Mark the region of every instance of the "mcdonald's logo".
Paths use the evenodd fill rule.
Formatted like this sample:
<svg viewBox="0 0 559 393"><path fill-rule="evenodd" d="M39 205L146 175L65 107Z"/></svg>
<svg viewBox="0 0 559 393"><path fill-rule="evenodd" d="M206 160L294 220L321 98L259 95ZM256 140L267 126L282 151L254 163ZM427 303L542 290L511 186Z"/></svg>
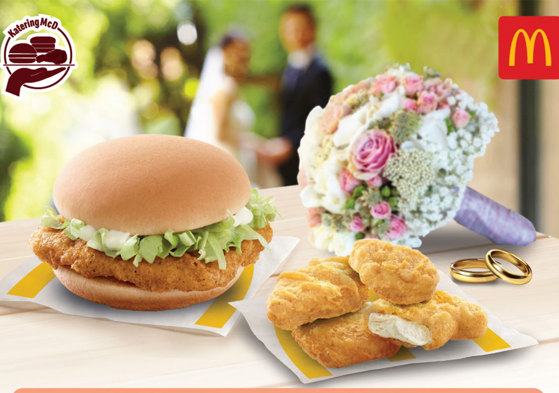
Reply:
<svg viewBox="0 0 559 393"><path fill-rule="evenodd" d="M517 17L500 17L499 22L499 76L503 79L559 79L559 16L519 16Z"/></svg>
<svg viewBox="0 0 559 393"><path fill-rule="evenodd" d="M541 35L543 40L545 53L545 65L549 67L552 65L552 59L551 57L549 41L546 34L542 29L538 29L534 32L530 38L529 37L527 32L523 29L518 29L514 35L510 45L509 58L509 66L515 66L515 58L516 52L517 40L520 34L523 34L524 40L525 38L527 57L527 64L533 64L534 50L536 38Z"/></svg>

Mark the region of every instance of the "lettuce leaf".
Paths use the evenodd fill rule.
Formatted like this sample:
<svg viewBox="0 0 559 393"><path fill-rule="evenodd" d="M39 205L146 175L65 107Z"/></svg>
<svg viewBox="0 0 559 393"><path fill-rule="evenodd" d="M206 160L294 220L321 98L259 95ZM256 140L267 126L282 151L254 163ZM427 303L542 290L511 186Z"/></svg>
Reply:
<svg viewBox="0 0 559 393"><path fill-rule="evenodd" d="M139 249L139 245L140 241L139 237L137 235L130 237L125 243L123 247L121 248L120 253L121 258L126 261L137 255L138 255Z"/></svg>
<svg viewBox="0 0 559 393"><path fill-rule="evenodd" d="M272 197L266 197L260 196L257 189L252 189L250 199L246 207L253 213L253 219L250 225L253 228L258 229L262 228L267 225L267 221L273 221L279 213L274 203Z"/></svg>
<svg viewBox="0 0 559 393"><path fill-rule="evenodd" d="M139 253L147 262L152 263L156 259L154 258L163 251L163 238L158 235L148 235L150 236L143 237L140 242L139 247Z"/></svg>
<svg viewBox="0 0 559 393"><path fill-rule="evenodd" d="M80 237L81 231L81 229L85 226L84 222L78 219L74 219L70 221L68 226L65 230L66 235L72 240L75 240Z"/></svg>
<svg viewBox="0 0 559 393"><path fill-rule="evenodd" d="M55 229L63 229L67 228L71 223L63 219L61 222L61 217L58 216L55 210L50 206L46 211L42 218L39 225L49 227Z"/></svg>
<svg viewBox="0 0 559 393"><path fill-rule="evenodd" d="M244 240L258 240L263 246L268 247L268 243L255 229L263 228L279 214L271 198L267 198L259 195L257 190L253 188L249 202L246 206L252 214L252 222L245 224L251 216L244 220L240 220L232 214L226 220L200 228L176 233L170 230L161 235L151 235L147 236L133 235L103 228L96 230L79 219L65 220L52 209L48 209L45 215L41 221L41 225L57 229L63 229L66 235L72 240L81 239L86 241L87 246L102 252L111 257L115 258L119 256L126 261L131 260L136 267L142 260L152 264L156 257L165 258L170 255L174 257L181 257L187 252L198 252L198 259L208 263L217 261L220 269L226 269L226 262L225 253L234 248L238 254L242 253L241 245Z"/></svg>

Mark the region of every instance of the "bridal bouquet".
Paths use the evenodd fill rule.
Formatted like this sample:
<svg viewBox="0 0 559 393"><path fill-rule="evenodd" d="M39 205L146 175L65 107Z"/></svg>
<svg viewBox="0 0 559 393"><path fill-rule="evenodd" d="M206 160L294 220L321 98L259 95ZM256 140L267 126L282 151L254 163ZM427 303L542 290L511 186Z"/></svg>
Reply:
<svg viewBox="0 0 559 393"><path fill-rule="evenodd" d="M467 183L472 177L474 159L484 154L486 146L498 129L497 120L484 103L478 103L449 79L443 79L435 71L426 68L423 76L415 73L406 65L398 65L377 76L348 87L331 98L325 109L316 107L308 116L305 133L299 149L300 167L306 184L301 193L303 205L308 208L312 242L318 247L343 255L349 254L355 241L364 238L375 238L413 247L421 246L420 237L454 219L461 206ZM474 230L479 229L478 217L471 217L471 209L490 207L490 213L511 215L498 209L506 209L472 190L468 190L471 200L461 219Z"/></svg>

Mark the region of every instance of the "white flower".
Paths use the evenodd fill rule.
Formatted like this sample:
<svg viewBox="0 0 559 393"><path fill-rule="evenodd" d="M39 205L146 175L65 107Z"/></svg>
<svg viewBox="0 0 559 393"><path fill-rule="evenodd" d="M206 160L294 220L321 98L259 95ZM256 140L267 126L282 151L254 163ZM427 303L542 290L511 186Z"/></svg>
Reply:
<svg viewBox="0 0 559 393"><path fill-rule="evenodd" d="M444 225L453 219L460 206L467 182L472 178L474 159L484 154L487 143L499 129L496 117L489 112L486 103L476 103L470 95L458 89L457 84L452 84L453 91L446 101L450 107L437 110L427 114L421 114L419 131L399 145L399 149L408 150L416 149L435 153L435 175L434 182L419 200L411 202L400 198L399 215L403 218L408 229L401 238L391 242L417 248L421 243L420 237L426 235L434 229ZM307 128L299 149L301 166L312 180L301 192L302 204L307 207L323 207L332 214L342 214L348 197L341 189L338 178L341 168L348 168L348 151L353 140L366 130L369 123L384 120L403 107L406 91L400 83L395 90L380 97L371 96L368 102L352 114L341 119L336 133L330 137L321 132L320 125L322 109L313 110L307 120ZM355 233L345 230L337 230L335 226L319 225L311 229L312 242L318 247L342 255L348 255L355 240ZM473 113L469 123L464 128L448 130L447 124L450 115L457 107ZM416 75L405 66L389 69L386 74L395 76L400 81L407 76ZM327 143L322 143L325 138L333 138Z"/></svg>
<svg viewBox="0 0 559 393"><path fill-rule="evenodd" d="M369 112L367 113L368 121L377 121L390 116L391 115L403 106L403 103L405 96L401 94L398 94L397 90L384 96L382 102L378 108L373 107L369 108Z"/></svg>
<svg viewBox="0 0 559 393"><path fill-rule="evenodd" d="M314 189L312 185L308 185L303 188L303 189L300 194L300 196L303 206L307 208L318 207L320 206L320 200Z"/></svg>
<svg viewBox="0 0 559 393"><path fill-rule="evenodd" d="M417 134L422 137L420 143L427 151L439 151L448 149L447 132L447 127L445 121L445 119L449 117L451 111L447 108L446 108L426 114L422 120L422 124Z"/></svg>
<svg viewBox="0 0 559 393"><path fill-rule="evenodd" d="M314 166L314 161L320 146L320 141L322 137L322 133L320 129L320 121L323 111L323 109L317 106L309 114L306 121L305 132L299 147L298 152L300 159L300 169L303 168L309 172ZM312 174L308 172L307 176L312 176Z"/></svg>
<svg viewBox="0 0 559 393"><path fill-rule="evenodd" d="M331 155L317 170L314 177L315 184L312 186L318 197L322 206L333 213L340 214L344 211L341 210L346 202L346 195L341 188L339 181L339 177L342 167L335 156Z"/></svg>
<svg viewBox="0 0 559 393"><path fill-rule="evenodd" d="M451 133L447 138L447 142L449 149L453 150L456 149L457 145L457 137L456 133Z"/></svg>
<svg viewBox="0 0 559 393"><path fill-rule="evenodd" d="M337 131L334 135L333 140L335 146L338 147L347 146L352 140L356 134L360 134L367 122L366 113L369 105L365 105L352 114L341 119L338 125Z"/></svg>
<svg viewBox="0 0 559 393"><path fill-rule="evenodd" d="M333 230L329 227L323 226L316 226L311 228L310 239L313 244L321 249L325 249L338 255L350 255L355 239L355 235L353 232L343 231L338 232Z"/></svg>

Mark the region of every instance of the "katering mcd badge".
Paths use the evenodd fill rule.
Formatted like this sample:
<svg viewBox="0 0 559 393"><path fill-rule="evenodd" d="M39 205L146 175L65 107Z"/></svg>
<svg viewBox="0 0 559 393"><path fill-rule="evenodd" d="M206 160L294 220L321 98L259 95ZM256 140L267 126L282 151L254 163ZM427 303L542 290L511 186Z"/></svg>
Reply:
<svg viewBox="0 0 559 393"><path fill-rule="evenodd" d="M20 99L23 92L44 92L55 88L63 83L77 66L76 53L72 39L59 20L52 16L39 14L38 16L27 16L9 25L4 31L4 38L2 42L0 56L0 66L8 74L5 80L2 93Z"/></svg>

